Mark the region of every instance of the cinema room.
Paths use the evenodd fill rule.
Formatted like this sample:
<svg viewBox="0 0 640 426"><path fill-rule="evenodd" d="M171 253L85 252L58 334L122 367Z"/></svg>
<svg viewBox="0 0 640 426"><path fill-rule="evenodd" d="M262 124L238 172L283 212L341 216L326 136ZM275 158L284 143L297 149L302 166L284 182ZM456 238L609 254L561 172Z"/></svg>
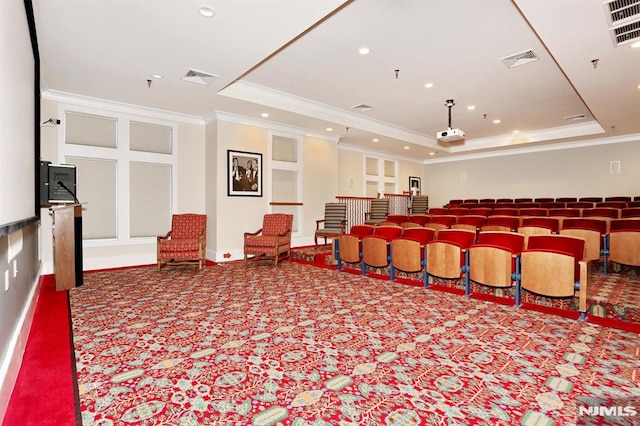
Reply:
<svg viewBox="0 0 640 426"><path fill-rule="evenodd" d="M640 421L640 8L639 0L459 0L444 2L417 0L137 0L5 0L0 3L0 206L0 422L3 426L210 425L313 426L328 425L637 425Z"/></svg>

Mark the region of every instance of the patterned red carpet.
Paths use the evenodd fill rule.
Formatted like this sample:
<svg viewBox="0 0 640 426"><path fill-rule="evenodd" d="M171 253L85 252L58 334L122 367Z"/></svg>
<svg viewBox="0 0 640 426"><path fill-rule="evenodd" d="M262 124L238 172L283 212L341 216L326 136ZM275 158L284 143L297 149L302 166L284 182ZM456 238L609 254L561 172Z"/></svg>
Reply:
<svg viewBox="0 0 640 426"><path fill-rule="evenodd" d="M286 261L276 269L270 262L230 263L207 267L200 273L188 268L168 268L159 273L153 267L88 273L83 286L70 291L74 338L83 424L250 425L412 425L441 424L541 425L585 423L590 419L580 407L622 405L640 409L639 362L640 344L639 334L442 292ZM638 424L639 417L616 416L617 424Z"/></svg>

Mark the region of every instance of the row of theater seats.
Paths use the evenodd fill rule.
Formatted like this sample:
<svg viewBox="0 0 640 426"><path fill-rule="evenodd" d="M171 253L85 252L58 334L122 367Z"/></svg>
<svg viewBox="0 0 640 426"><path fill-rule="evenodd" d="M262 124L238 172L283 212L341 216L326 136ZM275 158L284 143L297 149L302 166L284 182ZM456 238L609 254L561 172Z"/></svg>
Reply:
<svg viewBox="0 0 640 426"><path fill-rule="evenodd" d="M522 290L549 297L578 297L580 317L584 319L587 311L587 292L592 262L603 258L605 267L608 261L620 264L640 266L640 219L619 219L610 221L610 230L606 231L606 222L598 219L566 219L561 228L549 222L549 218L523 218L521 223L488 224L491 218L487 218L487 223L479 228L454 223L444 227L415 226L405 227L391 224L378 226L364 225L353 226L349 233L338 236L334 248L339 271L343 269L343 263L359 265L364 276L369 268L390 268L390 280L395 280L396 271L424 274L424 287L429 286L429 277L444 279L465 279L465 293L469 295L471 281L487 286L504 288L515 287L515 304L520 307L520 296Z"/></svg>
<svg viewBox="0 0 640 426"><path fill-rule="evenodd" d="M559 208L537 207L496 207L492 208L484 207L476 207L472 208L462 207L432 208L428 210L428 215L479 215L484 216L497 215L520 216L546 216L569 217L592 217L597 216L615 218L640 217L640 207L629 207L625 208L606 206L600 206L598 207L567 207Z"/></svg>
<svg viewBox="0 0 640 426"><path fill-rule="evenodd" d="M567 204L580 203L582 207L576 205L575 208L599 207L600 203L617 203L603 206L608 206L621 208L628 207L640 207L640 196L613 196L609 197L569 197L547 198L504 198L464 199L452 199L444 207L466 207L470 208L477 207L494 207L498 205L505 207L512 205L520 207L532 207L553 208L572 207Z"/></svg>

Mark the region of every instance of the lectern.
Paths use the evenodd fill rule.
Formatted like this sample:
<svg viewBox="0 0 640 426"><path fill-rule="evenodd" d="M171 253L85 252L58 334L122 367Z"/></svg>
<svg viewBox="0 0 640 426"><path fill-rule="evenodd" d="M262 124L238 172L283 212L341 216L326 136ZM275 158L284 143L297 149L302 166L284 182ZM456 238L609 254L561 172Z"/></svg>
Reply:
<svg viewBox="0 0 640 426"><path fill-rule="evenodd" d="M70 205L58 206L50 208L52 213L53 231L53 254L55 281L55 287L56 291L67 290L82 285L83 281L82 225L82 206L79 204L68 204Z"/></svg>

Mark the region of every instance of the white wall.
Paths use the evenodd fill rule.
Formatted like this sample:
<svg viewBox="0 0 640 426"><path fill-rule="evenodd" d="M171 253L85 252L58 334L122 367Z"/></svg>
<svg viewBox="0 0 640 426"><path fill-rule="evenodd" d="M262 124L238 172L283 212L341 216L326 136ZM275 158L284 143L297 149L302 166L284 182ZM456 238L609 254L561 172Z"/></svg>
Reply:
<svg viewBox="0 0 640 426"><path fill-rule="evenodd" d="M608 196L624 195L640 196L640 140L635 142L612 143L549 151L471 160L426 164L423 182L423 193L430 195L430 207L440 207L452 199L481 198L567 197ZM620 161L621 168L618 174L610 173L610 161ZM461 174L466 174L466 183L461 180Z"/></svg>
<svg viewBox="0 0 640 426"><path fill-rule="evenodd" d="M207 153L208 164L215 164L215 176L217 193L214 202L207 202L208 209L215 208L215 241L208 241L208 251L214 251L214 260L218 261L242 259L243 255L243 232L256 232L261 227L263 215L271 211L269 164L269 141L271 130L266 128L217 119L215 141L217 159ZM337 194L337 142L301 135L294 135L302 138L302 167L303 177L301 202L303 203L301 217L297 217L300 228L298 234L292 240L293 247L311 244L315 228L315 220L324 217L324 203L334 201ZM263 190L263 197L240 197L227 195L227 153L229 149L262 154ZM213 188L207 187L207 199L212 197ZM207 135L208 148L213 148L214 143L210 141ZM208 124L207 133L211 131L212 124ZM209 169L206 176L211 180Z"/></svg>

